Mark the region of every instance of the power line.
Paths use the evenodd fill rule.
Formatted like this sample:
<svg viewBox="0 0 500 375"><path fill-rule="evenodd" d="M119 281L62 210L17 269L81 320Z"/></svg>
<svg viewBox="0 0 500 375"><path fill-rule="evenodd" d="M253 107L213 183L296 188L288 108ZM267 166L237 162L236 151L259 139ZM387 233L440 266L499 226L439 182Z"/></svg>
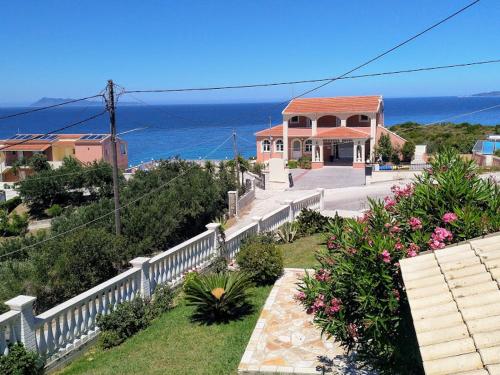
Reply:
<svg viewBox="0 0 500 375"><path fill-rule="evenodd" d="M11 118L18 116L25 115L31 113L40 111L57 107L62 106L73 103L79 102L90 99L99 97L103 97L103 95L101 94L97 94L95 95L86 97L67 101L60 103L48 106L43 107L39 107L26 111L15 113L13 114L0 117L0 120Z"/></svg>
<svg viewBox="0 0 500 375"><path fill-rule="evenodd" d="M370 73L359 75L355 75L339 77L330 77L317 79L290 81L277 82L254 84L247 84L227 86L200 87L190 88L159 89L143 90L124 90L122 94L139 93L163 93L178 92L201 91L210 91L232 89L239 89L265 87L288 85L311 83L315 83L336 80L358 79L363 78L398 74L418 72L437 70L453 68L464 67L487 64L500 63L500 59L496 59L492 60L488 60L465 63L427 67L416 68L401 70L381 72Z"/></svg>
<svg viewBox="0 0 500 375"><path fill-rule="evenodd" d="M485 111L495 108L500 107L500 104L499 104L485 108L466 113L464 113L456 115L437 121L425 124L422 126L427 126L441 123L447 121L452 120L450 119L458 118L469 115Z"/></svg>
<svg viewBox="0 0 500 375"><path fill-rule="evenodd" d="M321 84L298 95L293 97L292 99L296 99L304 96L320 89L331 83L352 73L364 67L386 55L403 46L451 19L456 16L478 3L481 0L476 0L456 11L450 15L428 27L422 31L412 36L400 43L379 54L365 62L349 70L344 73Z"/></svg>
<svg viewBox="0 0 500 375"><path fill-rule="evenodd" d="M175 180L184 175L192 169L198 166L198 164L195 163L171 179L167 181L163 184L157 187L125 204L94 219L66 231L45 239L33 244L25 246L19 249L0 255L0 259L5 257L25 250L39 245L54 239L58 238L96 222L104 218L114 214L118 210L122 210L127 207L133 204L147 196L157 192ZM205 159L211 154L216 151L232 138L232 134L223 141L223 142L206 154L203 158Z"/></svg>

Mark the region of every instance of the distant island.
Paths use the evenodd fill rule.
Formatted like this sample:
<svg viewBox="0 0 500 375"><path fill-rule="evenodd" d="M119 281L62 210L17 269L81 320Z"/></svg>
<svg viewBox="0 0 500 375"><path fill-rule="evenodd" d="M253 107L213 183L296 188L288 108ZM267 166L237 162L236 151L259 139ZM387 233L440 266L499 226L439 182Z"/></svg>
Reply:
<svg viewBox="0 0 500 375"><path fill-rule="evenodd" d="M29 106L34 107L42 107L56 105L75 100L71 98L56 98L44 97L33 103ZM69 106L101 106L103 105L102 101L81 100L77 102L66 104ZM119 101L120 106L127 105L125 106L132 105L140 105L140 103Z"/></svg>
<svg viewBox="0 0 500 375"><path fill-rule="evenodd" d="M491 92L487 92L474 94L472 96L490 97L495 97L500 96L500 91L489 91Z"/></svg>

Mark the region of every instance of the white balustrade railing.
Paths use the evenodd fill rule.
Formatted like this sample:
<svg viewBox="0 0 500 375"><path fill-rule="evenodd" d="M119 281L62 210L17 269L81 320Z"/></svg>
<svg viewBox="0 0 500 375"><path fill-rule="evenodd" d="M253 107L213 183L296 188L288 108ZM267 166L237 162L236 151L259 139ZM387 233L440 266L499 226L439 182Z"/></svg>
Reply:
<svg viewBox="0 0 500 375"><path fill-rule="evenodd" d="M131 300L140 295L140 269L134 267L99 285L49 310L35 317L35 331L37 348L39 353L50 361L77 347L91 339L95 336L99 329L96 324L96 316L109 314L118 304Z"/></svg>
<svg viewBox="0 0 500 375"><path fill-rule="evenodd" d="M175 284L180 281L186 272L196 269L202 268L208 264L216 249L216 231L212 229L205 232L151 258L149 262L150 266L150 286L152 292L158 284L170 283Z"/></svg>
<svg viewBox="0 0 500 375"><path fill-rule="evenodd" d="M7 355L9 350L8 345L11 343L21 341L20 325L19 322L21 314L19 311L12 311L12 310L0 315L0 355Z"/></svg>
<svg viewBox="0 0 500 375"><path fill-rule="evenodd" d="M219 231L219 224L212 223L207 225L208 230L174 247L151 258L140 257L131 261L132 268L101 284L37 316L33 315L33 304L37 298L28 296L18 296L6 302L10 310L0 316L0 355L8 354L8 344L21 341L27 349L36 351L46 359L49 368L60 358L94 338L100 332L96 321L98 315L110 313L117 305L140 296L147 299L158 285L167 283L177 285L188 271L205 268L217 252ZM323 199L323 192L321 191L298 200L292 201L262 217L253 218L254 222L227 236L225 243L226 256L231 259L235 257L241 246L242 241L249 236L275 230L286 222L294 220L303 208L322 209Z"/></svg>
<svg viewBox="0 0 500 375"><path fill-rule="evenodd" d="M249 236L256 235L258 232L259 227L257 223L253 223L249 225L242 228L228 236L225 243L226 251L228 258L233 259L239 251L241 246L242 241Z"/></svg>
<svg viewBox="0 0 500 375"><path fill-rule="evenodd" d="M290 208L287 204L287 206L281 207L271 212L263 217L260 227L260 232L266 232L273 231L277 229L286 222L290 220Z"/></svg>

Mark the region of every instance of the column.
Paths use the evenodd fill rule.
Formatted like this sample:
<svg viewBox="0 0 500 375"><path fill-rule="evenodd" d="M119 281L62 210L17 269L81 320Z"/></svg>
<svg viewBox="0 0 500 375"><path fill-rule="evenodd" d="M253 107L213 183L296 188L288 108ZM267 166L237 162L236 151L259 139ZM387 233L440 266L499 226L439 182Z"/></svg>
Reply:
<svg viewBox="0 0 500 375"><path fill-rule="evenodd" d="M289 157L289 149L288 144L289 146L288 139L288 120L284 120L283 123L283 159L286 161L288 161Z"/></svg>
<svg viewBox="0 0 500 375"><path fill-rule="evenodd" d="M319 143L320 151L320 160L318 161L322 162L324 161L323 156L323 140L318 141L321 143Z"/></svg>
<svg viewBox="0 0 500 375"><path fill-rule="evenodd" d="M137 268L141 270L140 277L140 293L141 297L146 299L150 298L152 293L151 289L149 273L149 262L150 258L144 257L138 257L128 262L134 267L132 268Z"/></svg>
<svg viewBox="0 0 500 375"><path fill-rule="evenodd" d="M317 135L317 119L312 119L311 122L312 135L313 137Z"/></svg>
<svg viewBox="0 0 500 375"><path fill-rule="evenodd" d="M361 141L361 162L364 163L366 162L365 155L365 147L366 141Z"/></svg>
<svg viewBox="0 0 500 375"><path fill-rule="evenodd" d="M5 302L5 303L11 310L20 312L20 316L18 324L20 325L20 340L26 349L32 351L36 351L37 347L35 329L35 318L33 312L33 304L37 298L30 296L20 295L16 297Z"/></svg>
<svg viewBox="0 0 500 375"><path fill-rule="evenodd" d="M226 256L227 258L227 254L219 254L220 250L225 251L225 244L220 241L219 240L219 230L220 224L218 223L210 223L206 225L207 230L212 231L213 233L213 245L212 254L215 254L215 256L220 256L218 255Z"/></svg>
<svg viewBox="0 0 500 375"><path fill-rule="evenodd" d="M285 200L284 203L285 206L286 204L289 208L289 216L288 220L289 222L293 222L294 221L293 204L293 200Z"/></svg>
<svg viewBox="0 0 500 375"><path fill-rule="evenodd" d="M353 163L356 163L357 161L357 157L356 153L358 141L353 141Z"/></svg>
<svg viewBox="0 0 500 375"><path fill-rule="evenodd" d="M376 139L377 124L376 123L376 114L374 114L371 118L370 123L371 127L370 128L370 159L373 163L374 159L374 151Z"/></svg>
<svg viewBox="0 0 500 375"><path fill-rule="evenodd" d="M261 216L253 216L251 219L253 220L251 221L257 224L257 233L259 233L261 232L261 228L262 218Z"/></svg>

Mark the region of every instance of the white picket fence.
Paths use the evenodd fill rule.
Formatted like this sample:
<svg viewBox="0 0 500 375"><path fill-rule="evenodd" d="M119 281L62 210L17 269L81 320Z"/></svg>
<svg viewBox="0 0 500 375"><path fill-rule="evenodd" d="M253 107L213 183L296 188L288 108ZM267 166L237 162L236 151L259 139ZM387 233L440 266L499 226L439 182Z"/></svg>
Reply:
<svg viewBox="0 0 500 375"><path fill-rule="evenodd" d="M22 342L27 349L36 351L46 359L49 368L56 364L58 360L93 339L100 332L95 320L99 314L109 314L115 306L125 301L132 301L136 296L150 297L157 285L168 283L174 286L182 281L183 276L189 271L206 267L218 250L219 224L213 223L207 225L207 231L151 258L140 257L131 261L132 268L101 284L37 316L33 312L33 307L36 297L22 295L5 302L11 309L0 316L0 355L7 355L9 343ZM226 255L231 259L236 256L244 239L251 235L275 230L288 221L293 221L303 208L322 210L324 190L319 188L317 193L292 201L288 201L281 207L262 217L253 217L253 223L233 233L226 238Z"/></svg>

